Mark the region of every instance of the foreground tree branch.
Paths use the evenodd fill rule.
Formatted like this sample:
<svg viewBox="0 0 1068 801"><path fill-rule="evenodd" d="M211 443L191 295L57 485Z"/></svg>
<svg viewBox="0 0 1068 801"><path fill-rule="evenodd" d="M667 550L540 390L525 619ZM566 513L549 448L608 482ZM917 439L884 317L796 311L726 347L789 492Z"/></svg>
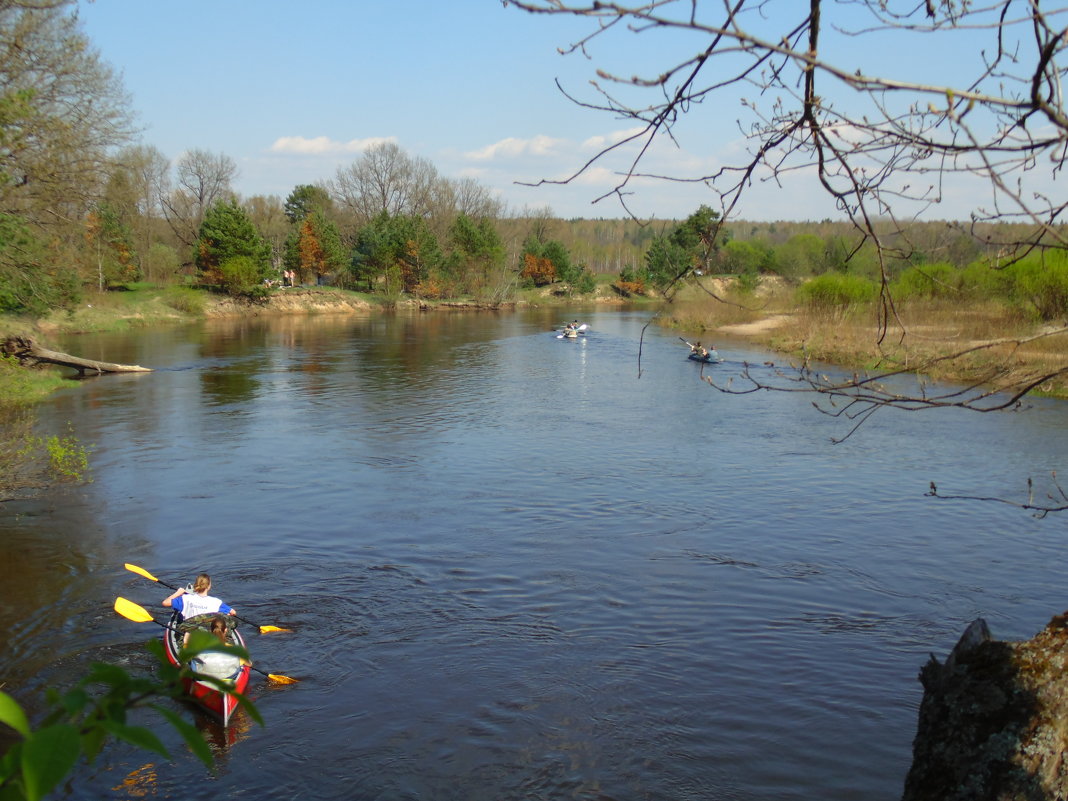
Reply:
<svg viewBox="0 0 1068 801"><path fill-rule="evenodd" d="M757 182L782 183L795 174L808 174L856 228L858 249L867 242L877 250L880 284L875 344L904 343L912 335L890 290L890 265L915 257L908 224L935 215L950 192L968 191L976 204L968 219L946 224L973 237L992 258L991 268L1004 268L1033 251L1068 249L1064 193L1053 190L1068 154L1068 123L1063 86L1068 35L1068 7L1045 7L1036 0L948 1L902 4L871 0L722 0L655 0L629 5L599 0L501 0L531 14L587 18L592 30L560 52L594 59L624 48L638 64L660 57L660 64L636 75L600 68L585 96L558 84L577 105L637 124L557 183L571 183L598 164L622 157L625 164L614 187L593 202L615 197L625 208L640 179L703 184L720 205L719 231L737 216L743 199ZM878 375L841 382L822 380L804 365L791 382L745 371L751 389L815 392L825 397L824 411L861 423L881 406L916 409L952 406L983 411L1015 405L1024 394L1065 371L1068 365L1030 376L1011 366L1011 346L1001 364L955 397L930 396L924 383L904 394L885 389L880 382L931 367L923 362L893 366ZM676 175L648 168L655 147L689 141L697 134L705 150L728 153L726 138L709 138L709 127L718 121L698 112L714 104L718 113L740 106L737 122L746 149L709 172ZM941 362L969 359L977 348L947 344ZM941 54L919 82L914 59ZM674 50L661 47L666 38L678 44ZM1005 350L1009 342L980 345Z"/></svg>

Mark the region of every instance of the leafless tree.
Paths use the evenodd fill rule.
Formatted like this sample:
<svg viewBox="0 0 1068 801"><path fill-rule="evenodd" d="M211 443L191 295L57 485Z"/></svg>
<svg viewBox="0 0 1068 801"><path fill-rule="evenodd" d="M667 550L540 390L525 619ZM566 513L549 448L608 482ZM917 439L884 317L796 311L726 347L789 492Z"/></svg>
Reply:
<svg viewBox="0 0 1068 801"><path fill-rule="evenodd" d="M436 168L426 159L410 156L395 143L386 142L372 146L357 160L349 166L339 168L333 181L329 182L329 190L336 203L350 211L361 225L383 212L393 215L402 214L426 215L431 206L433 188L440 180Z"/></svg>
<svg viewBox="0 0 1068 801"><path fill-rule="evenodd" d="M272 248L272 262L276 268L281 269L286 239L291 229L292 224L286 215L282 200L276 196L255 195L243 200L242 205L259 232Z"/></svg>
<svg viewBox="0 0 1068 801"><path fill-rule="evenodd" d="M200 226L206 212L215 202L233 197L232 183L237 177L237 165L231 157L221 153L217 154L201 149L193 149L183 154L175 164L176 185L172 191L168 176L164 175L157 188L157 193L163 213L178 241L190 248L196 240Z"/></svg>

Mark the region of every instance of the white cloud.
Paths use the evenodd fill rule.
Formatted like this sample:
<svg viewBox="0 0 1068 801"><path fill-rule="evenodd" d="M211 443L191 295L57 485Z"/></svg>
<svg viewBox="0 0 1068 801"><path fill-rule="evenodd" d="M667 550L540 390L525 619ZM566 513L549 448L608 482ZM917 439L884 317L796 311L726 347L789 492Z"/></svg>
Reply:
<svg viewBox="0 0 1068 801"><path fill-rule="evenodd" d="M600 150L636 136L647 130L647 126L637 126L631 128L612 132L606 135L596 135L588 138L582 142L582 148L589 150Z"/></svg>
<svg viewBox="0 0 1068 801"><path fill-rule="evenodd" d="M370 137L362 139L353 139L346 142L340 142L325 136L310 138L299 136L291 136L277 138L268 150L273 153L304 155L333 155L362 152L375 145L397 141L395 137Z"/></svg>
<svg viewBox="0 0 1068 801"><path fill-rule="evenodd" d="M486 161L501 158L517 158L525 155L542 156L549 156L554 155L558 147L566 141L543 135L538 135L532 138L524 139L509 137L475 151L470 151L465 154L466 157L477 161Z"/></svg>

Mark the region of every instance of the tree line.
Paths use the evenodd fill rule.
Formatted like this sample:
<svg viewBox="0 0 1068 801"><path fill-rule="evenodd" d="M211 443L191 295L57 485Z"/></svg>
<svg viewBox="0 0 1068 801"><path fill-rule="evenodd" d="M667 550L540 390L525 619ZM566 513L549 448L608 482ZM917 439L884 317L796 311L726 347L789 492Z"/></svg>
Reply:
<svg viewBox="0 0 1068 801"><path fill-rule="evenodd" d="M963 268L982 259L997 258L993 246L984 247L982 233L947 223L912 223L908 228L888 225L876 248L874 237L859 238L851 222L729 224L704 205L685 220L557 220L548 208L513 214L486 188L471 179L446 178L432 163L389 142L373 146L326 181L296 186L285 199L263 195L242 198L233 189L238 165L228 155L192 148L172 161L153 146L137 142L126 95L119 80L80 31L71 0L0 0L0 311L38 313L75 303L88 288L100 291L142 280L156 285L191 283L236 295L261 296L289 278L296 283L330 283L387 297L471 297L486 302L506 300L521 286L555 286L558 290L581 295L592 290L596 273L618 276L617 287L626 294L665 294L681 278L696 270L739 276L780 275L798 281L833 271L884 282L899 272L926 262ZM985 242L1005 240L994 234L1012 223L989 223Z"/></svg>

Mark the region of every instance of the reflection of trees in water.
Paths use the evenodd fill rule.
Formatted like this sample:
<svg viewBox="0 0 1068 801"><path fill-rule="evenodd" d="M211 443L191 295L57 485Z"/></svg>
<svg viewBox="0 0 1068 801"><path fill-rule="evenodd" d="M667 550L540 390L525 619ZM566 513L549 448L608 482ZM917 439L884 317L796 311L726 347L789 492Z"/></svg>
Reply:
<svg viewBox="0 0 1068 801"><path fill-rule="evenodd" d="M139 633L116 629L107 611L114 596L115 585L96 576L104 566L122 562L121 556L111 553L105 538L106 529L94 518L98 507L88 502L81 488L53 488L48 495L5 503L0 518L0 562L3 566L3 591L0 595L0 680L6 682L4 689L34 712L40 702L38 692L44 687L68 687L81 678L89 661L113 659L114 653L102 654L98 649L113 642L117 633L141 644ZM127 542L125 547L133 549L138 543Z"/></svg>
<svg viewBox="0 0 1068 801"><path fill-rule="evenodd" d="M36 414L30 408L12 408L0 406L0 501L12 498L19 489L41 486L45 478L44 462L32 447Z"/></svg>
<svg viewBox="0 0 1068 801"><path fill-rule="evenodd" d="M240 364L232 367L214 370L205 370L200 373L200 381L205 398L213 405L237 404L254 399L261 384L255 374L259 368L254 365Z"/></svg>

